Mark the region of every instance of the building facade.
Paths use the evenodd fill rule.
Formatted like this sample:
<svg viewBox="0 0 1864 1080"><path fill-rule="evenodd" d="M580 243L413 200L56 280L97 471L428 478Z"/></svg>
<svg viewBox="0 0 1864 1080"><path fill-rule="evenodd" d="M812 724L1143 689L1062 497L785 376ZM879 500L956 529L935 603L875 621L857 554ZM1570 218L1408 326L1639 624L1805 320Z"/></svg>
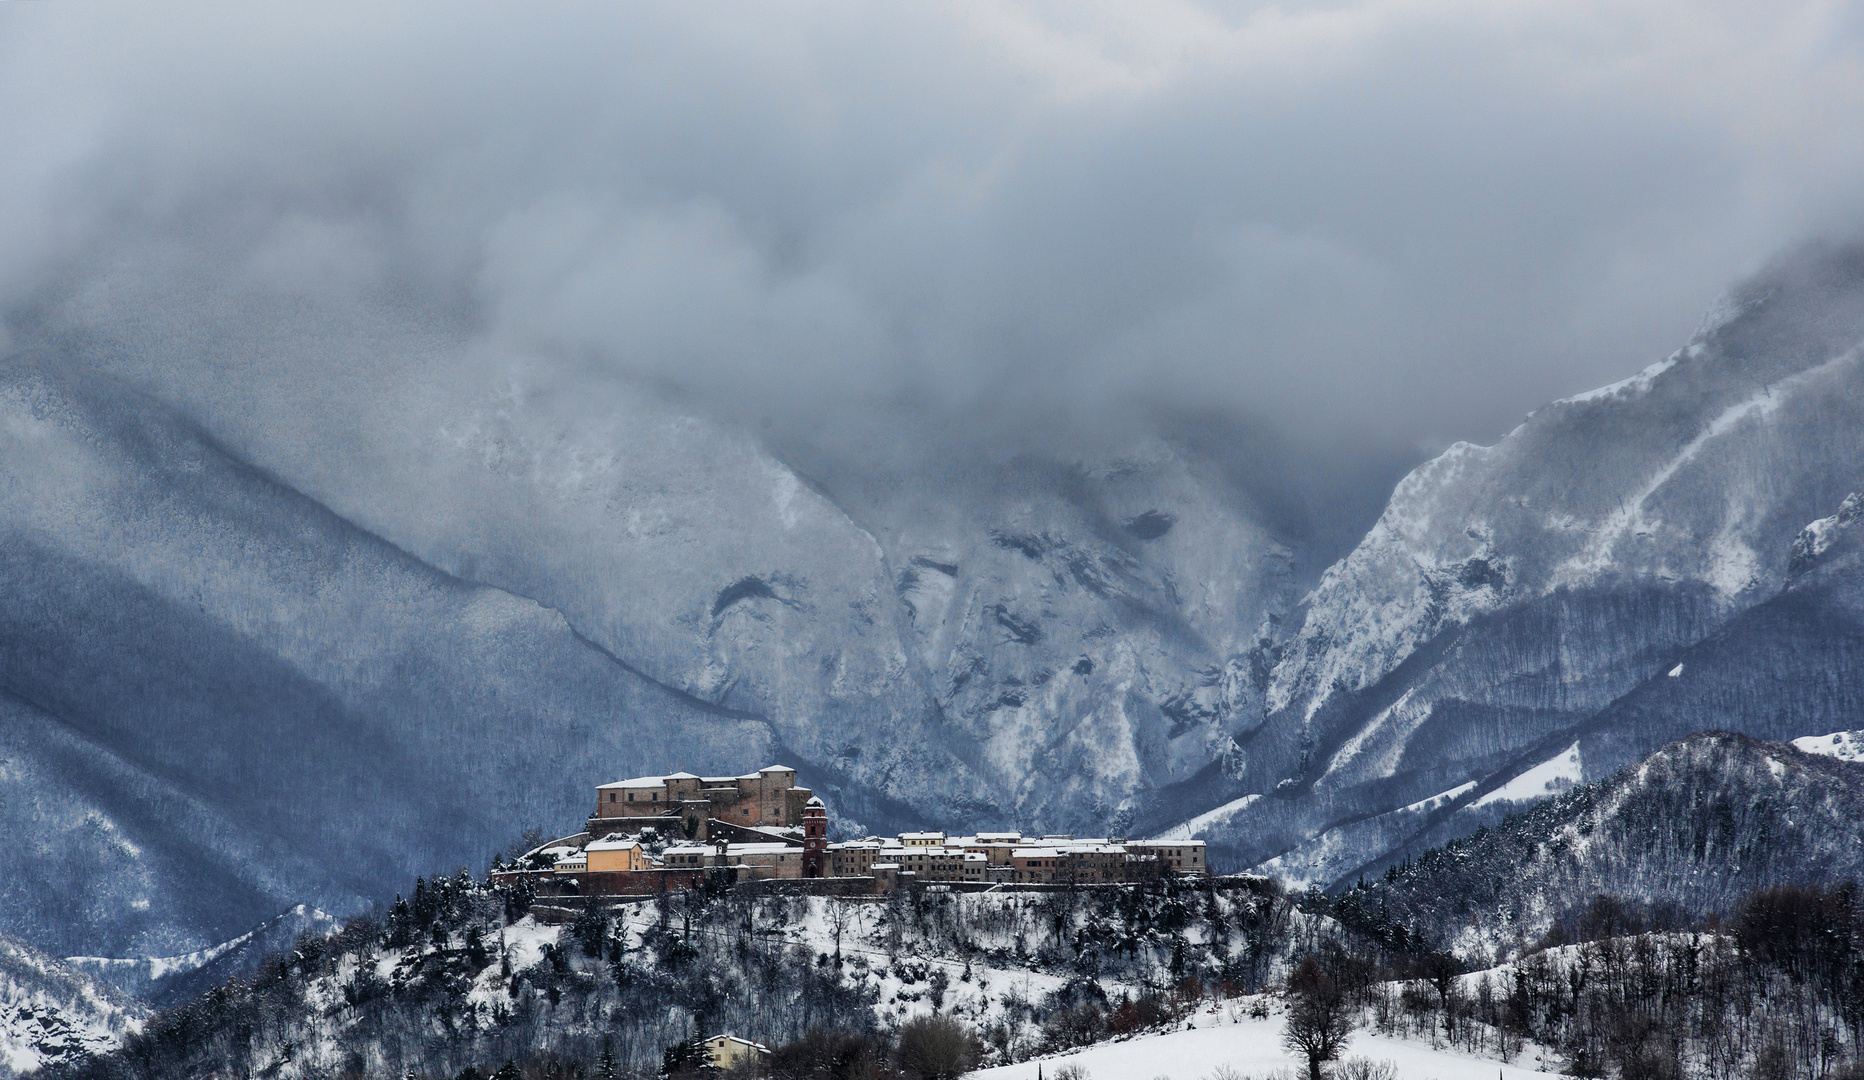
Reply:
<svg viewBox="0 0 1864 1080"><path fill-rule="evenodd" d="M703 1040L708 1066L719 1070L730 1071L749 1066L770 1052L764 1045L730 1035L718 1035Z"/></svg>
<svg viewBox="0 0 1864 1080"><path fill-rule="evenodd" d="M812 792L796 785L796 770L772 765L752 774L730 777L703 777L683 772L668 775L640 777L602 785L596 789L596 807L588 822L588 831L595 835L641 827L648 818L686 817L694 814L747 827L794 827L802 825L802 811Z"/></svg>

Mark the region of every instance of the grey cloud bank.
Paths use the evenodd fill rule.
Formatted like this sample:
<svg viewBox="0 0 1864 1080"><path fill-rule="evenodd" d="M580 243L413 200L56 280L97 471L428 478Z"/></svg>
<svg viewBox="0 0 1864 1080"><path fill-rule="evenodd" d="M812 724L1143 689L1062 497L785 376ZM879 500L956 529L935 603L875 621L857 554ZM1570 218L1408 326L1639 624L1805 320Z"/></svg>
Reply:
<svg viewBox="0 0 1864 1080"><path fill-rule="evenodd" d="M1409 446L1498 435L1536 403L1616 379L1675 347L1720 288L1787 244L1855 232L1864 177L1864 29L1850 5L1370 2L1317 5L789 5L680 9L610 5L144 6L66 3L0 8L0 199L0 297L9 345L75 344L150 382L265 458L289 462L338 441L393 459L383 422L434 400L616 381L657 385L721 412L806 431L876 406L923 409L931 429L1068 444L1142 413L1210 411L1274 425L1301 442Z"/></svg>

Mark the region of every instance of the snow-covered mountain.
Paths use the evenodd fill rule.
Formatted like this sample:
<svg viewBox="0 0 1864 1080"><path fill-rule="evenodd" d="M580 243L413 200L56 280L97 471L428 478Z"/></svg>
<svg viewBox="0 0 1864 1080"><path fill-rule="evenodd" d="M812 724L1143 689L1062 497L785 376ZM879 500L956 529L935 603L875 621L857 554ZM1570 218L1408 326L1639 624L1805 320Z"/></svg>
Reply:
<svg viewBox="0 0 1864 1080"><path fill-rule="evenodd" d="M1864 727L1857 717L1861 642L1854 493L1864 488L1864 252L1813 248L1739 287L1684 350L1626 382L1544 407L1494 447L1457 446L1406 477L1365 539L1340 561L1244 482L1209 442L1137 431L1065 460L1025 454L823 456L637 388L610 387L566 407L555 379L410 403L389 461L323 470L241 434L238 449L179 407L62 354L19 357L0 370L0 815L17 842L0 852L0 928L59 953L162 958L210 948L301 902L342 913L382 898L414 874L479 863L527 826L573 826L595 782L674 768L723 773L793 763L849 829L931 825L1203 834L1230 867L1263 865L1303 882L1347 878L1455 820L1472 828L1553 789L1604 774L1687 732L1721 727L1779 740Z"/></svg>
<svg viewBox="0 0 1864 1080"><path fill-rule="evenodd" d="M1543 407L1494 447L1459 444L1406 477L1364 542L1322 576L1266 687L1267 721L1241 739L1225 773L1211 772L1161 799L1149 821L1161 826L1215 805L1235 807L1203 832L1246 866L1271 860L1300 879L1335 881L1403 846L1447 805L1485 798L1533 769L1552 779L1602 776L1691 731L1722 727L1779 740L1856 726L1860 617L1858 569L1846 553L1852 510L1831 516L1864 479L1864 250L1814 248L1797 254L1732 292L1684 349L1627 381Z"/></svg>
<svg viewBox="0 0 1864 1080"><path fill-rule="evenodd" d="M35 1071L45 1065L72 1062L87 1054L112 1050L126 1034L136 1029L149 1010L140 1004L121 997L82 974L12 937L0 934L0 1079Z"/></svg>
<svg viewBox="0 0 1864 1080"><path fill-rule="evenodd" d="M1439 947L1453 947L1465 955L1519 954L1557 924L1583 917L1596 896L1605 895L1645 911L1675 910L1696 918L1711 913L1730 915L1756 890L1785 885L1832 887L1864 879L1864 765L1725 732L1705 732L1668 745L1633 766L1539 804L1501 824L1434 849L1410 852L1406 862L1345 892L1338 903L1410 928Z"/></svg>
<svg viewBox="0 0 1864 1080"><path fill-rule="evenodd" d="M366 490L317 490L328 505L238 454L179 410L78 361L39 354L0 368L0 772L0 819L17 842L0 851L0 927L59 953L162 958L209 948L300 902L343 913L383 898L415 874L481 863L527 826L573 827L597 782L668 769L738 773L783 760L830 797L843 828L1007 824L1101 832L1157 787L1194 775L1260 717L1261 636L1294 598L1293 553L1215 470L1162 439L1066 465L1018 460L925 484L877 485L838 502L753 439L647 395L607 402L599 420L563 429L525 398L471 403L427 428L428 447Z"/></svg>
<svg viewBox="0 0 1864 1080"><path fill-rule="evenodd" d="M205 949L175 956L127 958L77 956L64 958L65 966L126 997L159 1009L179 1005L232 978L248 975L270 956L289 952L301 937L324 938L337 930L337 922L325 913L301 904L233 939Z"/></svg>
<svg viewBox="0 0 1864 1080"><path fill-rule="evenodd" d="M0 563L0 818L9 841L0 851L0 927L58 955L171 956L227 941L300 901L343 912L379 899L414 874L480 862L529 824L556 824L586 811L590 778L678 761L709 771L749 770L785 754L768 722L661 686L581 636L560 612L506 591L453 578L360 529L238 459L174 412L118 383L54 362L16 363L0 374Z"/></svg>

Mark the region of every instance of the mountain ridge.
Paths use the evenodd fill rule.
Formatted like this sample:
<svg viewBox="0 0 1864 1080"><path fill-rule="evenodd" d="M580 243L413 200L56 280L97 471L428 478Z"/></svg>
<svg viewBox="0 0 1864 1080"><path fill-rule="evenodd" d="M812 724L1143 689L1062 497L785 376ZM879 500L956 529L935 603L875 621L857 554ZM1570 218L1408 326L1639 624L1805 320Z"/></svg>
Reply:
<svg viewBox="0 0 1864 1080"><path fill-rule="evenodd" d="M1205 793L1178 811L1183 817L1257 793L1263 797L1205 835L1234 865L1267 867L1305 847L1313 879L1325 883L1385 857L1421 826L1398 812L1471 782L1490 791L1584 733L1583 768L1591 779L1691 730L1731 725L1774 740L1806 734L1828 722L1809 713L1801 731L1762 717L1722 720L1710 709L1634 713L1629 702L1678 690L1664 674L1683 660L1691 682L1707 665L1684 659L1759 607L1789 608L1797 537L1864 484L1864 361L1864 248L1812 248L1790 256L1739 288L1684 349L1624 381L1541 408L1493 448L1459 444L1407 476L1361 546L1329 570L1306 600L1304 622L1283 644L1267 692L1267 720L1239 738L1232 769L1204 780ZM1769 677L1731 652L1720 659L1728 685ZM1834 641L1824 679L1855 670L1856 657Z"/></svg>

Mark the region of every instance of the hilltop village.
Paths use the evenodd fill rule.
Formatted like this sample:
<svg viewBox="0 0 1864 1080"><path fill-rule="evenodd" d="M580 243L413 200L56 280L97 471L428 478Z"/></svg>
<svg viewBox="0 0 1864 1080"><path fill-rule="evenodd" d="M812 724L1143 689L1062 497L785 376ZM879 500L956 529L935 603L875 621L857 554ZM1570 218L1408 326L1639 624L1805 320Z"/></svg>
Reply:
<svg viewBox="0 0 1864 1080"><path fill-rule="evenodd" d="M493 876L528 881L540 896L618 896L657 893L707 881L780 881L798 891L848 895L886 893L907 884L930 883L967 891L1007 887L1077 887L1209 874L1203 841L1136 841L1056 835L1033 837L1006 831L954 835L924 831L830 843L828 807L810 789L798 786L796 770L775 765L743 776L703 777L687 773L642 777L598 786L595 809L580 832L539 846Z"/></svg>

